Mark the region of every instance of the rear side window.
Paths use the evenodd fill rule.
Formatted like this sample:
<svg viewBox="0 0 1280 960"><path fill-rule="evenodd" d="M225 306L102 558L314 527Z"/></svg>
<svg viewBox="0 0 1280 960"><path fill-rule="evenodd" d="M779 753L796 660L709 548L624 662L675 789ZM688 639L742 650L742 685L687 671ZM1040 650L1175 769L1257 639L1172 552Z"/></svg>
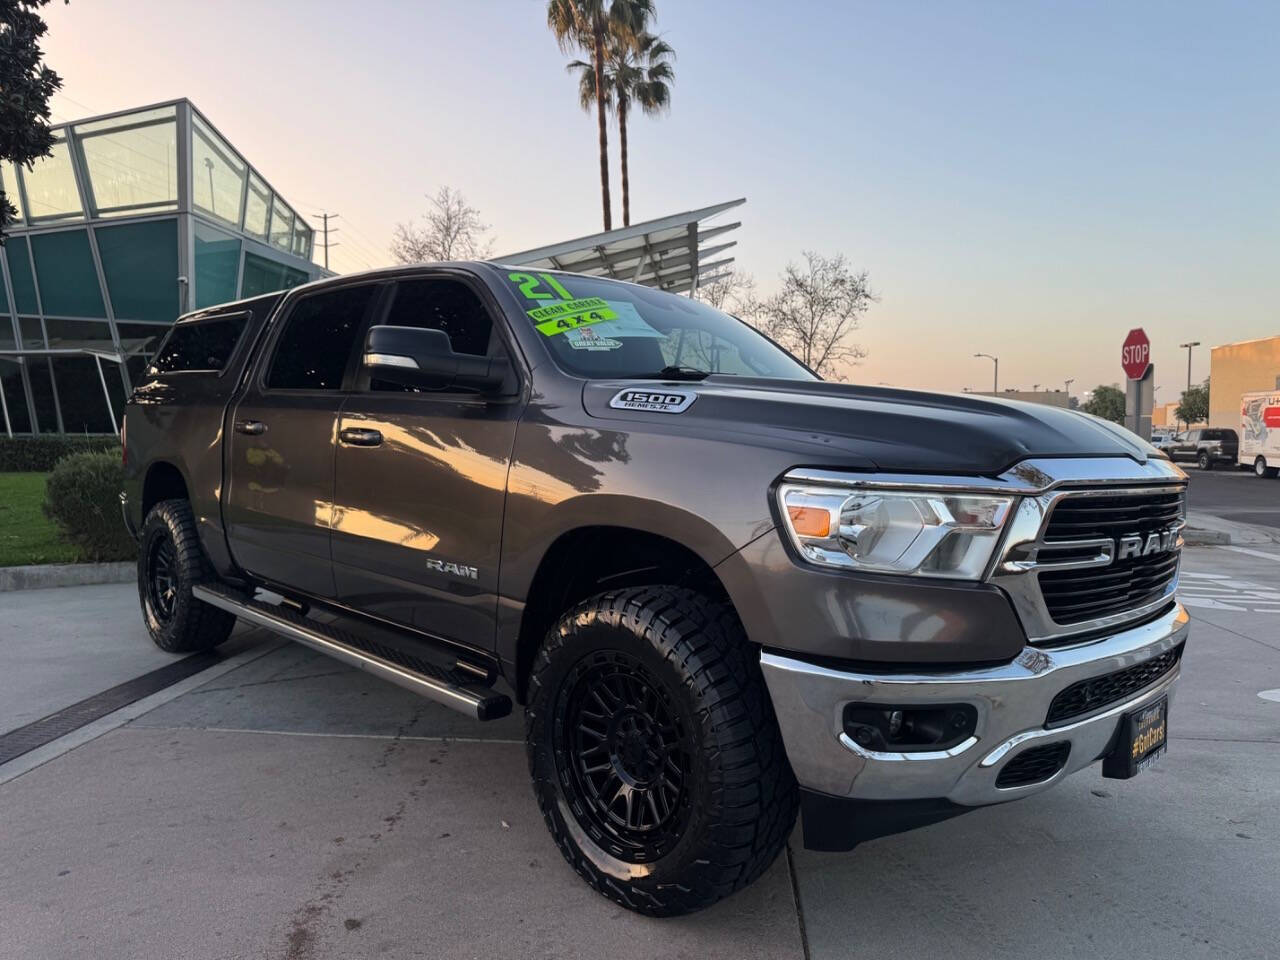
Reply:
<svg viewBox="0 0 1280 960"><path fill-rule="evenodd" d="M229 361L248 323L245 314L176 324L155 355L147 371L152 374L198 371L221 372Z"/></svg>
<svg viewBox="0 0 1280 960"><path fill-rule="evenodd" d="M364 284L310 295L299 301L290 311L277 344L267 379L269 389L340 390L345 370L367 312L379 287L375 284Z"/></svg>

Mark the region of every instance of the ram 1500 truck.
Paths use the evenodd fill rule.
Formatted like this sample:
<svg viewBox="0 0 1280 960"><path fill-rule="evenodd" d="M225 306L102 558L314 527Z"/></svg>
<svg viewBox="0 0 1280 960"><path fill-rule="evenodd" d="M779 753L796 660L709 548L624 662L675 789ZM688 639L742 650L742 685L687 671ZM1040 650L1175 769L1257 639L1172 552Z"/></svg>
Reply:
<svg viewBox="0 0 1280 960"><path fill-rule="evenodd" d="M1099 761L1105 777L1130 778L1160 756L1189 619L1176 601L1186 476L1162 454L1119 427L1075 412L1006 400L824 382L760 332L696 300L600 277L451 262L332 279L183 316L166 336L126 409L124 518L139 539L138 583L143 617L164 651L206 650L226 640L236 618L265 627L485 721L522 704L535 800L566 859L597 891L634 910L662 916L700 908L754 881L781 851L801 810L806 845L832 851L984 806L1030 796Z"/></svg>

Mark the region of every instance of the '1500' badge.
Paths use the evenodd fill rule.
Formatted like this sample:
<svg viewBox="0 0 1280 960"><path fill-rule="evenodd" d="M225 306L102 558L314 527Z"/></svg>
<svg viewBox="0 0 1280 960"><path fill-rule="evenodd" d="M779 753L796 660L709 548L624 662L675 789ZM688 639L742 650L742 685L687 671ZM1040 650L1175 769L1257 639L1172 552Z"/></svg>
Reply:
<svg viewBox="0 0 1280 960"><path fill-rule="evenodd" d="M640 389L626 389L617 393L610 401L610 407L618 409L676 414L682 413L690 407L698 395L691 391Z"/></svg>

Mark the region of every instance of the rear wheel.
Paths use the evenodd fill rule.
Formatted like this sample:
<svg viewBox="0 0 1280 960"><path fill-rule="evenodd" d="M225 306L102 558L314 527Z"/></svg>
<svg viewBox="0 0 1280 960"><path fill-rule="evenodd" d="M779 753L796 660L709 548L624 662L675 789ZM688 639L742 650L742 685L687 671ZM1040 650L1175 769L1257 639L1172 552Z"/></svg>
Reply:
<svg viewBox="0 0 1280 960"><path fill-rule="evenodd" d="M1265 457L1259 455L1254 462L1254 469L1255 475L1259 477L1272 478L1276 477L1280 472L1280 468L1268 466Z"/></svg>
<svg viewBox="0 0 1280 960"><path fill-rule="evenodd" d="M168 652L184 653L211 649L227 639L236 621L233 615L195 599L191 592L194 585L213 580L215 576L200 545L190 504L184 500L166 500L152 507L143 525L138 562L138 589L144 620L155 645Z"/></svg>
<svg viewBox="0 0 1280 960"><path fill-rule="evenodd" d="M1200 469L1207 471L1213 469L1213 461L1207 452L1201 451L1198 456L1198 464Z"/></svg>
<svg viewBox="0 0 1280 960"><path fill-rule="evenodd" d="M673 915L700 909L751 883L772 863L784 845L796 818L798 793L758 664L733 612L692 591L668 587L644 587L596 595L565 615L548 635L533 667L526 718L529 761L537 800L551 832L567 861L596 891L630 909L652 915Z"/></svg>

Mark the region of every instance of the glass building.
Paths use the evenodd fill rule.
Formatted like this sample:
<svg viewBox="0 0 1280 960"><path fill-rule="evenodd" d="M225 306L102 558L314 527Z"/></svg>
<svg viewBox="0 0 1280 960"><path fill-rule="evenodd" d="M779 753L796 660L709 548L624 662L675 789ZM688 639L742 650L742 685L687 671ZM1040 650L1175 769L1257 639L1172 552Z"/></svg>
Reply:
<svg viewBox="0 0 1280 960"><path fill-rule="evenodd" d="M118 432L124 401L169 324L190 310L293 286L325 275L312 261L313 230L189 101L180 100L57 126L52 154L29 170L0 162L0 182L19 219L8 227L0 263L0 411L6 434Z"/></svg>

